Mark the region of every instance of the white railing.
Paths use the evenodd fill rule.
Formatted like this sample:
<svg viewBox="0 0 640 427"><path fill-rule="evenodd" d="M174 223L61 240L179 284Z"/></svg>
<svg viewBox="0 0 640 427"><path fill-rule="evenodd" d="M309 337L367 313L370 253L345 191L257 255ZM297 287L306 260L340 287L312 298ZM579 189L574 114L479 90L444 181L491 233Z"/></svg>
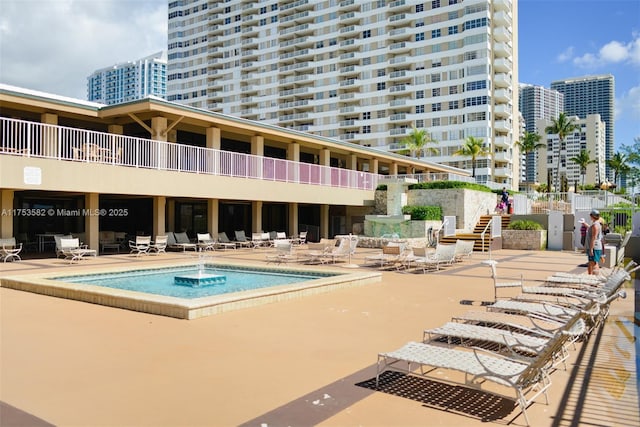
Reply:
<svg viewBox="0 0 640 427"><path fill-rule="evenodd" d="M367 190L376 190L380 175L370 173L273 158L173 143L26 121L6 118L0 118L0 154L4 154L60 160L113 165L140 168L234 177Z"/></svg>

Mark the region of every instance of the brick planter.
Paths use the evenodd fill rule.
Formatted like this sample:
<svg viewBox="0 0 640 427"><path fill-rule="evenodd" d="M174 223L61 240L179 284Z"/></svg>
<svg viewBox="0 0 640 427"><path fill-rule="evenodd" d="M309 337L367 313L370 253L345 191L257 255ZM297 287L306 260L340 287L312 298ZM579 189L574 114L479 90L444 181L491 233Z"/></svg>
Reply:
<svg viewBox="0 0 640 427"><path fill-rule="evenodd" d="M502 230L502 248L505 249L530 250L545 250L547 245L547 230Z"/></svg>

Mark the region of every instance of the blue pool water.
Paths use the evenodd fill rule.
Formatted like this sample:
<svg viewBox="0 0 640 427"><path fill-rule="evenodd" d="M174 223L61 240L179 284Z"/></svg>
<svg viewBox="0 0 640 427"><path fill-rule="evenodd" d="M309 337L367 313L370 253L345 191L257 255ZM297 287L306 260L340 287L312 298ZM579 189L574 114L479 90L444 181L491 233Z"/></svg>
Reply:
<svg viewBox="0 0 640 427"><path fill-rule="evenodd" d="M183 286L174 284L174 276L197 274L199 270L199 266L193 266L139 270L117 273L55 277L54 280L70 283L77 283L142 292L152 294L190 299L276 286L302 282L336 275L313 272L280 272L269 270L247 269L224 267L213 267L207 264L202 272L208 274L226 275L226 283L216 285L197 287Z"/></svg>

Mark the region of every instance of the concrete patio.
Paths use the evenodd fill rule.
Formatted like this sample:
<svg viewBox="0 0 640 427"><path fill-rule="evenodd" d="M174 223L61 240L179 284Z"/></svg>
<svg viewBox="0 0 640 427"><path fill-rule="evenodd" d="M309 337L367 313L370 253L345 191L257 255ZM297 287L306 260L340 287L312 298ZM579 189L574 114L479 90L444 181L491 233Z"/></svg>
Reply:
<svg viewBox="0 0 640 427"><path fill-rule="evenodd" d="M423 274L384 272L381 282L270 304L247 308L187 321L0 288L0 426L311 426L449 426L526 424L514 402L470 389L413 378L398 378L393 388L376 391L371 388L377 353L399 348L409 340L420 340L424 328L435 327L468 310L482 310L481 302L493 300L493 290L488 267L479 263L488 258L488 253L475 253L472 259L438 272ZM541 398L527 410L534 426L596 425L601 426L640 426L633 288L628 290L628 299L615 301L604 328L594 331L589 341L572 351L567 370L553 372L549 406ZM542 279L555 271L579 271L585 255L569 252L500 250L490 255L499 262L502 275L524 274L526 280ZM97 266L149 265L185 257L181 252L137 258L125 254L101 256L72 266L55 259L28 260L0 265L0 276L31 273L89 270ZM215 252L216 259L264 265L267 249ZM359 249L353 262L359 264L376 250Z"/></svg>

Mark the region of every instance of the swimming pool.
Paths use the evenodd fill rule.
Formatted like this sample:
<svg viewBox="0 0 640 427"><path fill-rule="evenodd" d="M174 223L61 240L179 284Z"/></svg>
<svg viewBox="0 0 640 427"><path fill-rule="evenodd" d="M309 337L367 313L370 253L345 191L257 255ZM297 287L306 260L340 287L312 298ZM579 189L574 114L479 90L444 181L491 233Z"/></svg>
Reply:
<svg viewBox="0 0 640 427"><path fill-rule="evenodd" d="M287 281L250 289L239 287L231 291L210 295L176 296L145 292L139 289L131 289L125 286L111 287L106 285L118 281L117 276L123 274L133 276L171 272L170 277L173 278L175 271L194 271L198 265L191 262L168 262L151 268L127 268L120 267L79 269L73 274L35 274L5 277L0 280L0 286L9 288L118 308L184 319L194 319L228 311L303 297L349 287L362 285L381 281L382 274L376 271L344 270L307 266L303 268L283 267L273 268L236 263L223 264L211 263L206 265L207 269L219 272L225 270L236 270L266 276L276 276L294 278ZM196 293L227 285L214 285L194 289ZM186 291L184 286L171 285Z"/></svg>
<svg viewBox="0 0 640 427"><path fill-rule="evenodd" d="M210 264L163 268L134 270L126 272L105 273L97 274L53 277L54 280L70 283L79 283L106 287L188 299L246 291L269 287L298 283L304 283L305 281L334 276L338 273L305 272L299 271L275 271L263 269L251 269L235 267L217 267ZM200 286L191 286L176 284L174 278L178 277L191 276L197 277L198 273L205 275L217 275L226 277L225 283Z"/></svg>

